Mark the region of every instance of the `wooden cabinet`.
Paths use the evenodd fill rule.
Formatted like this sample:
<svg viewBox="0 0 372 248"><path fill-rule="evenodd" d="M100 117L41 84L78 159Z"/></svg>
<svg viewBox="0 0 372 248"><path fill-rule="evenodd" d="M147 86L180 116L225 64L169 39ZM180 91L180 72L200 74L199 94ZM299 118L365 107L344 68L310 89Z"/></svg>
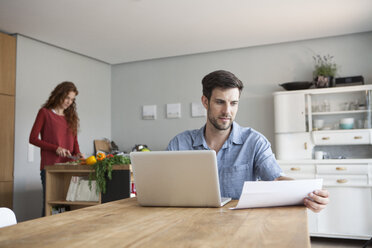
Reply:
<svg viewBox="0 0 372 248"><path fill-rule="evenodd" d="M311 236L364 239L369 239L372 235L372 160L348 160L310 160L288 161L278 161L285 174L290 177L297 179L302 179L323 178L323 188L327 189L330 193L330 202L326 208L318 214L308 211L309 229Z"/></svg>
<svg viewBox="0 0 372 248"><path fill-rule="evenodd" d="M13 182L14 160L14 129L15 107L15 74L16 66L15 62L16 58L16 38L2 33L0 33L0 117L0 153L2 157L0 167L0 207L5 207L12 208L13 196Z"/></svg>
<svg viewBox="0 0 372 248"><path fill-rule="evenodd" d="M130 165L114 165L113 167L112 180L107 179L106 190L106 194L100 194L99 200L98 202L78 201L65 201L72 176L79 176L88 177L90 172L93 171L89 165L54 165L54 166L45 166L46 174L46 185L45 214L46 216L51 215L51 207L60 205L67 206L72 210L86 207L96 205L107 202L130 197Z"/></svg>
<svg viewBox="0 0 372 248"><path fill-rule="evenodd" d="M15 92L15 83L16 61L16 38L0 32L0 94L10 95L14 96Z"/></svg>

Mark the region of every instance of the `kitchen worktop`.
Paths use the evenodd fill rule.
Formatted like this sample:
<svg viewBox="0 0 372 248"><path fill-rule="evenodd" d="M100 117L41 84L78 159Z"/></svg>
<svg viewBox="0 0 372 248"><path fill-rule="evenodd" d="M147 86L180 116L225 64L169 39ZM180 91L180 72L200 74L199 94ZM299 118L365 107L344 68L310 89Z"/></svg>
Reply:
<svg viewBox="0 0 372 248"><path fill-rule="evenodd" d="M318 160L312 159L301 159L297 160L277 160L280 165L280 163L293 164L291 163L296 164L300 163L303 164L339 164L358 163L372 163L372 159L322 159Z"/></svg>

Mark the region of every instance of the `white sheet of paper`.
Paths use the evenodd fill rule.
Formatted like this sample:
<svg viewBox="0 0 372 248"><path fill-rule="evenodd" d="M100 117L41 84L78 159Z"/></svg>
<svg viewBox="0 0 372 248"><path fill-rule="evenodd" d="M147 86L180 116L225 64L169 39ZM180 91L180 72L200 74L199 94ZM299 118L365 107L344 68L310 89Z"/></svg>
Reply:
<svg viewBox="0 0 372 248"><path fill-rule="evenodd" d="M299 180L277 181L246 181L244 184L243 190L238 203L234 209L250 208L267 207L279 206L294 205L303 205L303 201L308 195L311 192L318 189L322 189L323 179L307 179L305 180Z"/></svg>

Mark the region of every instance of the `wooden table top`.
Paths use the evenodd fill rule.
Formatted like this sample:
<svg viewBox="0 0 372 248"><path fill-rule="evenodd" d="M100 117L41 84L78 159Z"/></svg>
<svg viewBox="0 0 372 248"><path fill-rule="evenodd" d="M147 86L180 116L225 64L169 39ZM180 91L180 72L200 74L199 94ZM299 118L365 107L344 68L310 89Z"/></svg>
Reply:
<svg viewBox="0 0 372 248"><path fill-rule="evenodd" d="M236 206L237 201L233 201L221 208L194 208L142 207L138 205L136 198L129 198L60 214L19 223L15 225L0 229L0 247L80 247L208 247L310 247L310 240L307 225L307 213L305 206L298 206L233 210L228 208Z"/></svg>
<svg viewBox="0 0 372 248"><path fill-rule="evenodd" d="M45 170L49 172L71 171L93 171L93 167L89 165L73 165L69 164L65 163L67 164L59 164L55 165L45 166ZM131 165L129 164L124 164L120 165L113 165L113 170L130 170Z"/></svg>

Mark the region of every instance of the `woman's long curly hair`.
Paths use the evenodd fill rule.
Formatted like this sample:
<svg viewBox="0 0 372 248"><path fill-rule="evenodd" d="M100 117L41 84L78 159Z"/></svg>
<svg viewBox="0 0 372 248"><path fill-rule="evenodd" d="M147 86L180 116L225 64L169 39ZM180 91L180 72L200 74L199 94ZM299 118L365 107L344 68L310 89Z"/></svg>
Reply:
<svg viewBox="0 0 372 248"><path fill-rule="evenodd" d="M67 96L70 92L74 92L76 96L78 95L78 91L75 85L71 82L66 81L57 85L53 91L51 93L48 100L41 106L48 109L53 109L57 107L62 104ZM76 106L75 99L72 104L66 109L64 111L64 115L69 127L75 136L77 134L79 126L79 118L76 110Z"/></svg>

